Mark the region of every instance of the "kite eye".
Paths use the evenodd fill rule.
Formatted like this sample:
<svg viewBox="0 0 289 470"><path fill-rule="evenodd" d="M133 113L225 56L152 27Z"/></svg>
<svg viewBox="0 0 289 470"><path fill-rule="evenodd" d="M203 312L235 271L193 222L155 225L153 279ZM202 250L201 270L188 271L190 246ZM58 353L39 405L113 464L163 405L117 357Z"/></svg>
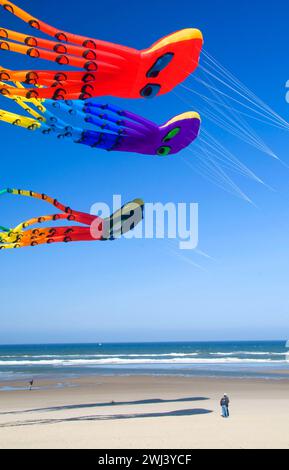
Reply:
<svg viewBox="0 0 289 470"><path fill-rule="evenodd" d="M64 42L68 42L68 39L66 35L64 34L66 33L61 32L57 32L59 33L55 34L55 38L59 41Z"/></svg>
<svg viewBox="0 0 289 470"><path fill-rule="evenodd" d="M59 65L68 65L69 63L69 58L65 55L62 54L58 56L55 60Z"/></svg>
<svg viewBox="0 0 289 470"><path fill-rule="evenodd" d="M146 76L150 78L156 78L162 70L168 66L172 59L174 55L173 53L167 53L165 54L159 58L149 70Z"/></svg>
<svg viewBox="0 0 289 470"><path fill-rule="evenodd" d="M140 92L141 96L142 96L145 98L151 98L155 97L158 93L161 87L160 85L156 84L147 84Z"/></svg>
<svg viewBox="0 0 289 470"><path fill-rule="evenodd" d="M84 66L85 70L89 72L93 72L97 71L98 66L97 65L94 61L90 61L86 62Z"/></svg>
<svg viewBox="0 0 289 470"><path fill-rule="evenodd" d="M0 30L0 36L5 38L8 39L8 34L6 30L2 28Z"/></svg>
<svg viewBox="0 0 289 470"><path fill-rule="evenodd" d="M96 80L95 79L95 76L94 75L90 73L87 73L83 76L82 81L86 83L92 81Z"/></svg>
<svg viewBox="0 0 289 470"><path fill-rule="evenodd" d="M38 50L34 48L31 48L27 50L27 55L31 57L32 58L39 58L40 56L40 54Z"/></svg>
<svg viewBox="0 0 289 470"><path fill-rule="evenodd" d="M1 80L6 81L10 79L10 78L9 74L5 71L2 70L0 73L0 80L3 81Z"/></svg>
<svg viewBox="0 0 289 470"><path fill-rule="evenodd" d="M177 127L173 129L163 138L163 142L167 142L174 138L177 134L178 135L181 129L180 127Z"/></svg>
<svg viewBox="0 0 289 470"><path fill-rule="evenodd" d="M54 80L57 81L66 81L67 79L67 75L63 73L58 73L54 76Z"/></svg>
<svg viewBox="0 0 289 470"><path fill-rule="evenodd" d="M83 47L85 47L91 49L96 49L96 43L94 41L90 40L85 40L83 43Z"/></svg>
<svg viewBox="0 0 289 470"><path fill-rule="evenodd" d="M8 4L3 4L3 6L5 10L11 12L9 13L14 13L14 10L12 6Z"/></svg>
<svg viewBox="0 0 289 470"><path fill-rule="evenodd" d="M67 53L67 49L65 45L61 44L56 44L53 49L54 51L55 52L59 54L65 54Z"/></svg>
<svg viewBox="0 0 289 470"><path fill-rule="evenodd" d="M156 155L164 156L168 155L171 151L171 147L167 146L163 146L159 147L156 153L158 154Z"/></svg>
<svg viewBox="0 0 289 470"><path fill-rule="evenodd" d="M24 42L25 42L26 45L32 47L37 47L37 39L32 37L26 37Z"/></svg>
<svg viewBox="0 0 289 470"><path fill-rule="evenodd" d="M38 21L33 19L29 21L28 22L28 23L32 28L40 30L40 25Z"/></svg>

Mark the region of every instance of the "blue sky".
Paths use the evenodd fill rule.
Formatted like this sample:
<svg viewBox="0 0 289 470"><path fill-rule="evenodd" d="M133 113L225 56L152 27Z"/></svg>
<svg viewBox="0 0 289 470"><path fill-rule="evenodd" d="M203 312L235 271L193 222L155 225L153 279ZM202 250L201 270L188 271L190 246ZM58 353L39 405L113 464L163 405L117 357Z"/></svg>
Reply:
<svg viewBox="0 0 289 470"><path fill-rule="evenodd" d="M48 246L1 252L1 316L0 343L99 341L207 340L234 339L286 339L289 335L289 310L288 289L289 267L289 169L263 154L235 141L231 143L241 159L272 187L274 191L236 176L235 180L254 201L256 207L227 193L189 169L178 155L165 159L122 153L108 153L31 134L1 123L1 186L31 189L49 194L79 210L89 211L91 205L99 200L111 204L112 194L121 194L124 201L141 196L145 201L199 202L200 248L212 258L206 258L196 253L185 253L189 261L171 253L169 242L160 240L122 240L112 243L88 243ZM103 2L85 1L85 10L81 12L81 3L69 0L42 2L19 1L18 4L42 19L70 31L139 48L145 48L162 36L185 27L197 27L203 31L206 49L288 120L289 106L285 100L285 83L289 79L288 54L288 2L277 0L271 5L259 1L229 0L193 2L189 0L148 0L144 2L107 0ZM189 108L172 93L151 101L137 100L123 100L121 105L160 123ZM0 223L8 226L30 216L43 213L44 209L41 203L4 196L0 202ZM267 128L267 140L281 158L288 163L288 134ZM31 60L11 53L1 52L1 65L21 69L32 67ZM30 31L23 23L1 10L1 25L14 30ZM186 149L182 156L194 164L192 154ZM121 102L106 96L102 101ZM190 261L201 265L203 269L196 268ZM193 95L189 98L194 110L194 103ZM210 124L203 120L204 129ZM1 98L1 108L6 104Z"/></svg>

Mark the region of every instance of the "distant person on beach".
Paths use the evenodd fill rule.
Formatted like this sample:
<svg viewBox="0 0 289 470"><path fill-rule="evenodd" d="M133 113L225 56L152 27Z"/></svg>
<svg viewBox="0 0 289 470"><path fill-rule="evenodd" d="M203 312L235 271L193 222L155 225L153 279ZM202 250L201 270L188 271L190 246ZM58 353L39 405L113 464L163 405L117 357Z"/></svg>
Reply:
<svg viewBox="0 0 289 470"><path fill-rule="evenodd" d="M29 383L29 389L31 392L34 382L33 378Z"/></svg>
<svg viewBox="0 0 289 470"><path fill-rule="evenodd" d="M220 403L222 411L222 417L227 418L229 417L229 405L230 401L228 396L226 395L228 394L224 394L224 395L221 399Z"/></svg>

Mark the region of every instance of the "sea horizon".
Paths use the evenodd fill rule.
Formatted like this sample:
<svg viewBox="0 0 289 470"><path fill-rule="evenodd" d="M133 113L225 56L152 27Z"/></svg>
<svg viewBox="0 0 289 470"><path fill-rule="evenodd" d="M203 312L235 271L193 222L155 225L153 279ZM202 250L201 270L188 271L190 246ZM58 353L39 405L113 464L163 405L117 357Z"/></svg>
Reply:
<svg viewBox="0 0 289 470"><path fill-rule="evenodd" d="M77 341L60 341L52 342L54 341L38 342L18 342L0 343L0 347L13 346L31 346L54 345L92 345L96 345L100 344L104 345L115 344L113 345L121 344L165 344L188 343L241 343L278 343L282 342L286 343L289 339L282 339L250 339L248 340L244 339L216 340L173 340L163 341L165 340L153 341L146 340L138 341Z"/></svg>

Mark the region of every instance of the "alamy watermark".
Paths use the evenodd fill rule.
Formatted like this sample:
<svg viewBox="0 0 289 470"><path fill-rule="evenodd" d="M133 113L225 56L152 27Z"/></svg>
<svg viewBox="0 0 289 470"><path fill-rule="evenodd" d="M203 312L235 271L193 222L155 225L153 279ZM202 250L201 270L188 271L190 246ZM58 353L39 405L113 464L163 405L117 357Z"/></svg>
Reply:
<svg viewBox="0 0 289 470"><path fill-rule="evenodd" d="M115 239L121 236L130 239L134 238L139 239L173 239L178 241L180 250L193 250L197 248L198 244L198 225L199 208L197 203L187 203L181 202L177 203L171 202L164 203L158 202L148 202L144 204L144 218L141 222L137 211L143 210L139 206L135 205L135 209L130 211L124 220L119 214L121 206L126 210L120 195L114 195L112 199L112 208L107 203L101 202L95 203L91 208L90 213L103 219L113 221L112 233ZM91 229L92 237L97 238L98 232L98 228L92 224ZM120 230L120 224L126 224L125 229ZM134 227L133 230L128 230L127 227Z"/></svg>

